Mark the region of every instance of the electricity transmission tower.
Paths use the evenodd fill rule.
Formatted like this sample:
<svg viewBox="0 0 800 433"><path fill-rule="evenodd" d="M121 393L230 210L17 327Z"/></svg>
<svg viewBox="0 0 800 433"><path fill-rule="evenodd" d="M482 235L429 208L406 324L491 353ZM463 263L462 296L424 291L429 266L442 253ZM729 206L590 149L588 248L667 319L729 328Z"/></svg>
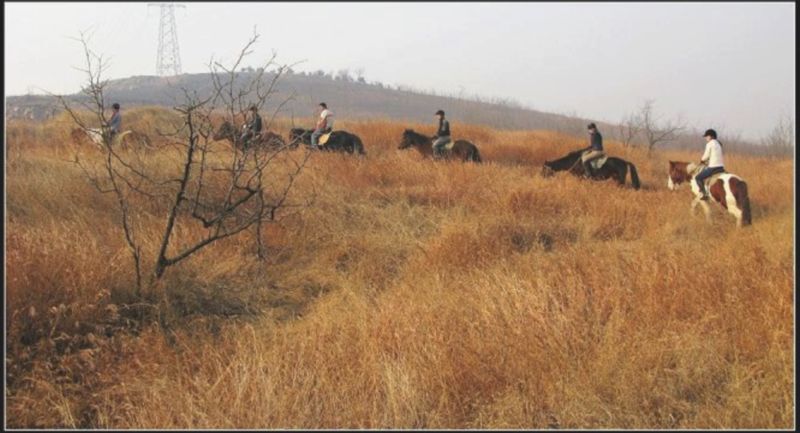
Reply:
<svg viewBox="0 0 800 433"><path fill-rule="evenodd" d="M159 37L156 67L156 72L158 76L173 75L177 75L181 73L181 65L174 10L177 7L186 8L182 5L173 3L151 3L147 6L160 6Z"/></svg>

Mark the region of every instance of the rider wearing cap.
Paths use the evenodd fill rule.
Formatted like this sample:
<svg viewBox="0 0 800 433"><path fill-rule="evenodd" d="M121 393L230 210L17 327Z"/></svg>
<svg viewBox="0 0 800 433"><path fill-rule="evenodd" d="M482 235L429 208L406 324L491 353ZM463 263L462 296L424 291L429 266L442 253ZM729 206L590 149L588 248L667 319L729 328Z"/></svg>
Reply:
<svg viewBox="0 0 800 433"><path fill-rule="evenodd" d="M587 128L590 134L590 145L585 153L581 157L581 161L583 165L586 175L589 176L591 172L590 167L590 162L595 159L605 156L605 152L603 151L602 136L594 123L590 123Z"/></svg>
<svg viewBox="0 0 800 433"><path fill-rule="evenodd" d="M449 121L445 120L445 114L443 110L438 110L435 114L439 120L438 129L436 135L434 136L433 149L434 158L441 156L443 150L447 143L451 142Z"/></svg>
<svg viewBox="0 0 800 433"><path fill-rule="evenodd" d="M108 124L109 137L112 138L120 132L121 127L121 123L120 104L115 102L112 106L113 114Z"/></svg>
<svg viewBox="0 0 800 433"><path fill-rule="evenodd" d="M711 176L718 173L722 173L725 171L723 162L722 147L721 143L717 139L717 135L716 131L712 129L707 129L703 136L706 140L705 151L701 159L701 163L707 166L699 173L694 177L701 193L700 200L708 200L708 193L705 188L704 181Z"/></svg>
<svg viewBox="0 0 800 433"><path fill-rule="evenodd" d="M262 129L262 120L260 116L257 111L258 109L256 105L251 105L250 110L252 116L249 122L245 126L241 139L242 144L245 148L248 145L249 141L256 137L261 133Z"/></svg>

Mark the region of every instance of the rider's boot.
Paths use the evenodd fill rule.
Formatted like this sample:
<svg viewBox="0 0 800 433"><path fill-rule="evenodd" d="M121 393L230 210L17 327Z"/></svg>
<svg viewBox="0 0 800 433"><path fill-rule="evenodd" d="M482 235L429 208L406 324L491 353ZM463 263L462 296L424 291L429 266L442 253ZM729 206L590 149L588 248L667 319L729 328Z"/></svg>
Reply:
<svg viewBox="0 0 800 433"><path fill-rule="evenodd" d="M590 162L582 162L582 164L584 168L585 174L583 175L587 178L591 178L592 177L592 173L591 169Z"/></svg>

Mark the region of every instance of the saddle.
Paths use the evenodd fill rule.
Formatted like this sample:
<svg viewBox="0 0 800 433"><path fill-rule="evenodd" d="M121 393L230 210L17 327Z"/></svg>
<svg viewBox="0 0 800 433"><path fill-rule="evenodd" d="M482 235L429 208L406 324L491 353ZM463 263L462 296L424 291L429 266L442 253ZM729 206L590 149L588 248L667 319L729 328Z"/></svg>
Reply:
<svg viewBox="0 0 800 433"><path fill-rule="evenodd" d="M451 139L445 144L444 149L448 150L452 150L453 146L454 148L455 140Z"/></svg>
<svg viewBox="0 0 800 433"><path fill-rule="evenodd" d="M318 142L320 146L323 145L325 145L329 139L332 133L332 131L330 132L324 133L324 134L320 136Z"/></svg>
<svg viewBox="0 0 800 433"><path fill-rule="evenodd" d="M725 171L718 173L714 174L705 179L704 184L706 191L709 191L709 187L715 183L719 178L721 176L728 173ZM692 181L694 182L694 178L704 169L706 168L706 165L699 164L701 165L695 165L694 168L689 170Z"/></svg>
<svg viewBox="0 0 800 433"><path fill-rule="evenodd" d="M589 162L589 166L594 170L598 170L599 169L604 165L608 158L608 155L602 155L604 156L595 159ZM582 154L589 152L587 151Z"/></svg>

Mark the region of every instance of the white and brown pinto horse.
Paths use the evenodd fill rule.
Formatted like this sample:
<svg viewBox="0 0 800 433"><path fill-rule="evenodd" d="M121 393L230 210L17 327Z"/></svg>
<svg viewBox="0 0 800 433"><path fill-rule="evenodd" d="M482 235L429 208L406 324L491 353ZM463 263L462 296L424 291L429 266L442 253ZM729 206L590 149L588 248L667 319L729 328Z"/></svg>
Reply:
<svg viewBox="0 0 800 433"><path fill-rule="evenodd" d="M751 214L747 186L744 180L737 175L725 172L717 176L713 183L708 185L709 195L718 203L736 218L738 227L751 225ZM694 178L706 166L698 164L676 161L669 161L668 189L675 190L683 183L688 182L695 197L691 205L691 211L694 215L698 204L702 206L706 218L710 221L711 215L711 209L706 201L701 200L702 195Z"/></svg>

